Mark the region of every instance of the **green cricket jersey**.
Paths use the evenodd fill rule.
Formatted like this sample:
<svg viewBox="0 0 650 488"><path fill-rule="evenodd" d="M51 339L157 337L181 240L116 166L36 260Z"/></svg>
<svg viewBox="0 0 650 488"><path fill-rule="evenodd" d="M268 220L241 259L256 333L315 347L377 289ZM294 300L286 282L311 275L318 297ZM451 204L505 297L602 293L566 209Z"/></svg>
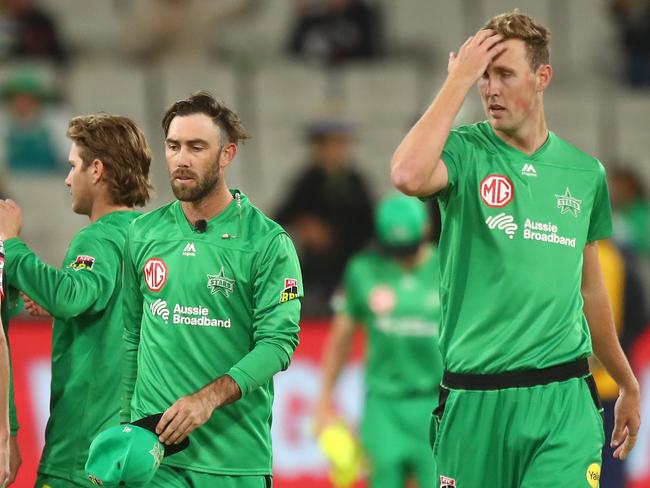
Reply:
<svg viewBox="0 0 650 488"><path fill-rule="evenodd" d="M541 368L566 362L591 355L591 339L582 308L581 285L583 254L585 244L611 236L611 212L604 168L599 162L550 132L545 144L530 156L505 143L494 132L487 121L451 130L442 155L449 174L449 186L438 194L443 218L443 228L440 244L442 321L440 342L446 368L454 372L495 373L510 370Z"/></svg>
<svg viewBox="0 0 650 488"><path fill-rule="evenodd" d="M440 315L438 256L433 246L428 246L425 260L412 270L406 270L394 259L375 252L367 251L356 256L348 263L344 276L343 299L337 308L354 320L364 325L367 333L366 388L368 394L403 397L421 394L436 394L442 374L442 361L438 347L438 334Z"/></svg>
<svg viewBox="0 0 650 488"><path fill-rule="evenodd" d="M11 435L16 435L19 429L14 397L14 387L13 370L11 358L11 349L9 341L9 325L11 317L17 314L22 306L22 301L18 295L18 291L10 287L6 287L4 300L1 301L0 308L0 314L8 347L9 355L10 376L9 391L9 411L10 429Z"/></svg>
<svg viewBox="0 0 650 488"><path fill-rule="evenodd" d="M52 372L50 414L45 435L45 446L37 472L87 485L87 480L84 469L90 443L97 434L106 428L119 423L121 365L123 320L121 294L123 249L128 225L139 214L129 211L120 211L107 214L81 230L71 242L61 270L45 264L20 240L16 238L6 241L6 276L9 283L24 292L42 306L54 317L52 345Z"/></svg>
<svg viewBox="0 0 650 488"><path fill-rule="evenodd" d="M301 272L293 244L281 227L261 213L246 197L235 191L233 202L208 222L204 233L188 224L180 203L176 201L137 219L130 228L125 255L125 400L122 421L129 421L164 411L182 396L191 394L226 373L241 387L242 400L216 410L208 422L190 434L190 448L163 460L168 465L202 472L227 475L271 474L271 409L273 397L273 375L287 367L298 341L300 301L302 294Z"/></svg>
<svg viewBox="0 0 650 488"><path fill-rule="evenodd" d="M7 343L9 354L10 379L9 388L9 409L10 431L11 435L16 435L19 427L17 419L14 397L13 376L12 365L10 353L8 328L9 330L9 321L11 316L15 311L16 306L18 302L18 292L14 289L7 289L3 286L4 264L5 257L4 252L4 242L0 238L0 315Z"/></svg>

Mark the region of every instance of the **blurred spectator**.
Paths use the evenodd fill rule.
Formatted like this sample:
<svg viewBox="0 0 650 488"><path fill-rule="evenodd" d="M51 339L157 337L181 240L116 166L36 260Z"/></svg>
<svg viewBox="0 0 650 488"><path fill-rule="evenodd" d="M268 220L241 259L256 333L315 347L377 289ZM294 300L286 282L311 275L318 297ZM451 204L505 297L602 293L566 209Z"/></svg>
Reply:
<svg viewBox="0 0 650 488"><path fill-rule="evenodd" d="M644 330L647 322L644 294L641 279L636 270L637 268L634 257L621 251L610 241L600 241L599 246L599 258L605 284L610 297L615 324L624 350L629 358L634 343ZM619 460L613 458L614 449L610 447L611 435L614 428L614 409L616 400L618 396L618 388L615 382L593 356L591 370L596 381L599 393L603 403L604 411L605 442L603 450L603 461L600 482L600 488L621 488L625 487L624 466Z"/></svg>
<svg viewBox="0 0 650 488"><path fill-rule="evenodd" d="M198 62L208 59L213 53L214 37L231 21L249 12L261 0L142 0L128 18L124 31L124 41L127 54L137 59L149 61Z"/></svg>
<svg viewBox="0 0 650 488"><path fill-rule="evenodd" d="M303 311L306 316L321 316L330 314L329 300L334 290L339 284L345 264L350 256L364 247L372 237L373 221L373 204L364 178L352 165L352 146L353 140L352 127L346 122L336 119L321 119L310 124L306 130L310 148L310 159L304 172L295 180L277 214L276 220L288 228L295 240L301 262L306 293L303 302Z"/></svg>
<svg viewBox="0 0 650 488"><path fill-rule="evenodd" d="M34 4L33 0L0 0L0 57L7 59L49 60L59 64L63 63L67 57L67 53L59 37L58 30L53 18L45 11Z"/></svg>
<svg viewBox="0 0 650 488"><path fill-rule="evenodd" d="M613 210L614 230L614 238L622 246L631 250L641 257L650 257L650 207L642 184L639 175L631 169L625 168L613 168L609 173L611 198Z"/></svg>
<svg viewBox="0 0 650 488"><path fill-rule="evenodd" d="M330 65L336 65L352 59L375 59L380 53L381 48L382 28L379 7L376 3L372 5L365 0L295 0L295 20L290 34L289 51L293 54L308 60L314 60Z"/></svg>
<svg viewBox="0 0 650 488"><path fill-rule="evenodd" d="M0 167L13 173L30 172L47 172L64 171L66 167L68 145L65 135L67 120L60 112L50 107L50 103L56 100L55 94L35 72L23 71L10 75L0 88L0 98L5 108L0 115Z"/></svg>
<svg viewBox="0 0 650 488"><path fill-rule="evenodd" d="M639 87L650 87L650 0L609 0L609 5L617 23L624 51L624 74L625 80L630 86Z"/></svg>

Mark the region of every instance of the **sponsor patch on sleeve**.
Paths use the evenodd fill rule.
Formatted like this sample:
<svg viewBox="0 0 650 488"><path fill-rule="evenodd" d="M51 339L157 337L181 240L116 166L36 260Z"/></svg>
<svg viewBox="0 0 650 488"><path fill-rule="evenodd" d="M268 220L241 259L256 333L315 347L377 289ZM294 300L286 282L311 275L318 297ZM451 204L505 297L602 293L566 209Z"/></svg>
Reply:
<svg viewBox="0 0 650 488"><path fill-rule="evenodd" d="M456 483L455 479L440 475L440 488L454 488L456 487Z"/></svg>
<svg viewBox="0 0 650 488"><path fill-rule="evenodd" d="M91 270L93 267L95 261L94 257L83 255L79 255L81 256L77 256L76 260L68 266L76 271L83 269Z"/></svg>
<svg viewBox="0 0 650 488"><path fill-rule="evenodd" d="M103 484L102 480L91 474L91 475L88 476L88 478L93 485L98 486L103 486Z"/></svg>
<svg viewBox="0 0 650 488"><path fill-rule="evenodd" d="M298 298L298 283L297 279L285 278L284 283L284 288L280 295L280 303L282 303Z"/></svg>

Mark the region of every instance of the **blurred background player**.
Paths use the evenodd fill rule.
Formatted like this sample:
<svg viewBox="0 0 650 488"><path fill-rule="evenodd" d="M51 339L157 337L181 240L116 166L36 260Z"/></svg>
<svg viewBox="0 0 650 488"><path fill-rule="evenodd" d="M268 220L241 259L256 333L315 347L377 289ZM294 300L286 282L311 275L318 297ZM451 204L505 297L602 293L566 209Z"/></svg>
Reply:
<svg viewBox="0 0 650 488"><path fill-rule="evenodd" d="M299 263L292 242L284 230L258 210L240 191L227 188L224 171L238 153L238 143L249 136L235 113L204 91L172 104L163 118L166 154L171 186L177 200L137 219L130 229L125 254L124 307L126 354L125 358L123 423L165 411L156 429L162 443L177 444L192 433L190 447L172 457L164 459L150 487L271 487L271 416L274 374L287 368L297 345L302 287Z"/></svg>
<svg viewBox="0 0 650 488"><path fill-rule="evenodd" d="M7 258L6 276L7 282L27 294L31 310L42 309L54 318L52 346L52 374L50 412L36 486L65 487L88 486L84 468L90 442L102 430L119 422L121 365L117 358L122 348L123 322L121 304L122 256L127 227L137 215L132 208L147 203L151 189L148 178L151 157L149 148L140 129L127 117L100 114L73 118L70 122L67 134L72 141L69 158L70 170L65 182L71 193L73 212L90 217L90 223L72 239L61 270L43 263L18 236L21 225L21 210L12 200L0 201L0 236L4 238Z"/></svg>
<svg viewBox="0 0 650 488"><path fill-rule="evenodd" d="M292 183L276 214L277 221L288 229L296 243L303 273L303 278L309 293L302 303L303 313L312 316L327 316L330 312L329 301L340 281L347 261L352 255L365 247L372 234L372 213L373 203L367 179L358 169L353 151L355 135L351 123L341 118L317 118L306 125L306 138L309 144L309 155L303 170Z"/></svg>
<svg viewBox="0 0 650 488"><path fill-rule="evenodd" d="M484 27L449 56L448 75L435 100L398 147L392 161L392 182L406 194L438 198L444 218L440 244L442 323L440 344L445 366L440 401L436 414L439 423L434 448L441 486L540 486L578 486L588 480L597 484L600 473L603 430L598 394L586 360L593 352L620 387L613 440L616 458L625 458L636 442L640 421L640 388L618 341L609 300L599 266L597 241L608 238L613 232L605 171L600 162L548 131L544 113L544 93L554 74L549 62L549 30L526 15L515 11L491 18ZM451 130L452 123L475 82L488 120ZM481 418L481 423L468 423L467 418Z"/></svg>
<svg viewBox="0 0 650 488"><path fill-rule="evenodd" d="M10 460L10 442L11 432L9 416L10 378L10 372L8 346L4 323L0 315L0 487L9 480L11 475ZM4 246L2 238L0 236L0 307L2 306L5 296L3 285L4 259Z"/></svg>
<svg viewBox="0 0 650 488"><path fill-rule="evenodd" d="M386 197L378 206L375 216L375 228L380 250L364 251L352 258L346 268L341 294L335 300L336 313L324 356L323 385L317 407L317 427L322 429L335 418L332 401L335 383L348 357L354 334L358 327L363 327L367 335L366 393L361 432L362 443L369 460L371 487L403 488L407 479L415 478L421 488L435 486L435 468L429 440L431 413L436 404L443 367L437 340L440 315L438 263L436 248L426 240L429 220L425 205L416 199L402 195Z"/></svg>

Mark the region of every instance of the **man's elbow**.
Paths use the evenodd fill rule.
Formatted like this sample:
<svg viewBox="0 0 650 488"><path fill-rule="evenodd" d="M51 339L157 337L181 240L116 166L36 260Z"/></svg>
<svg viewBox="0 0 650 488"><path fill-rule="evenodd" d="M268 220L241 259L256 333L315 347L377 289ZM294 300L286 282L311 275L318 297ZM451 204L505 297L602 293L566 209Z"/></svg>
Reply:
<svg viewBox="0 0 650 488"><path fill-rule="evenodd" d="M391 170L391 182L398 190L407 195L412 196L419 196L421 181L418 175L404 167L394 160Z"/></svg>

